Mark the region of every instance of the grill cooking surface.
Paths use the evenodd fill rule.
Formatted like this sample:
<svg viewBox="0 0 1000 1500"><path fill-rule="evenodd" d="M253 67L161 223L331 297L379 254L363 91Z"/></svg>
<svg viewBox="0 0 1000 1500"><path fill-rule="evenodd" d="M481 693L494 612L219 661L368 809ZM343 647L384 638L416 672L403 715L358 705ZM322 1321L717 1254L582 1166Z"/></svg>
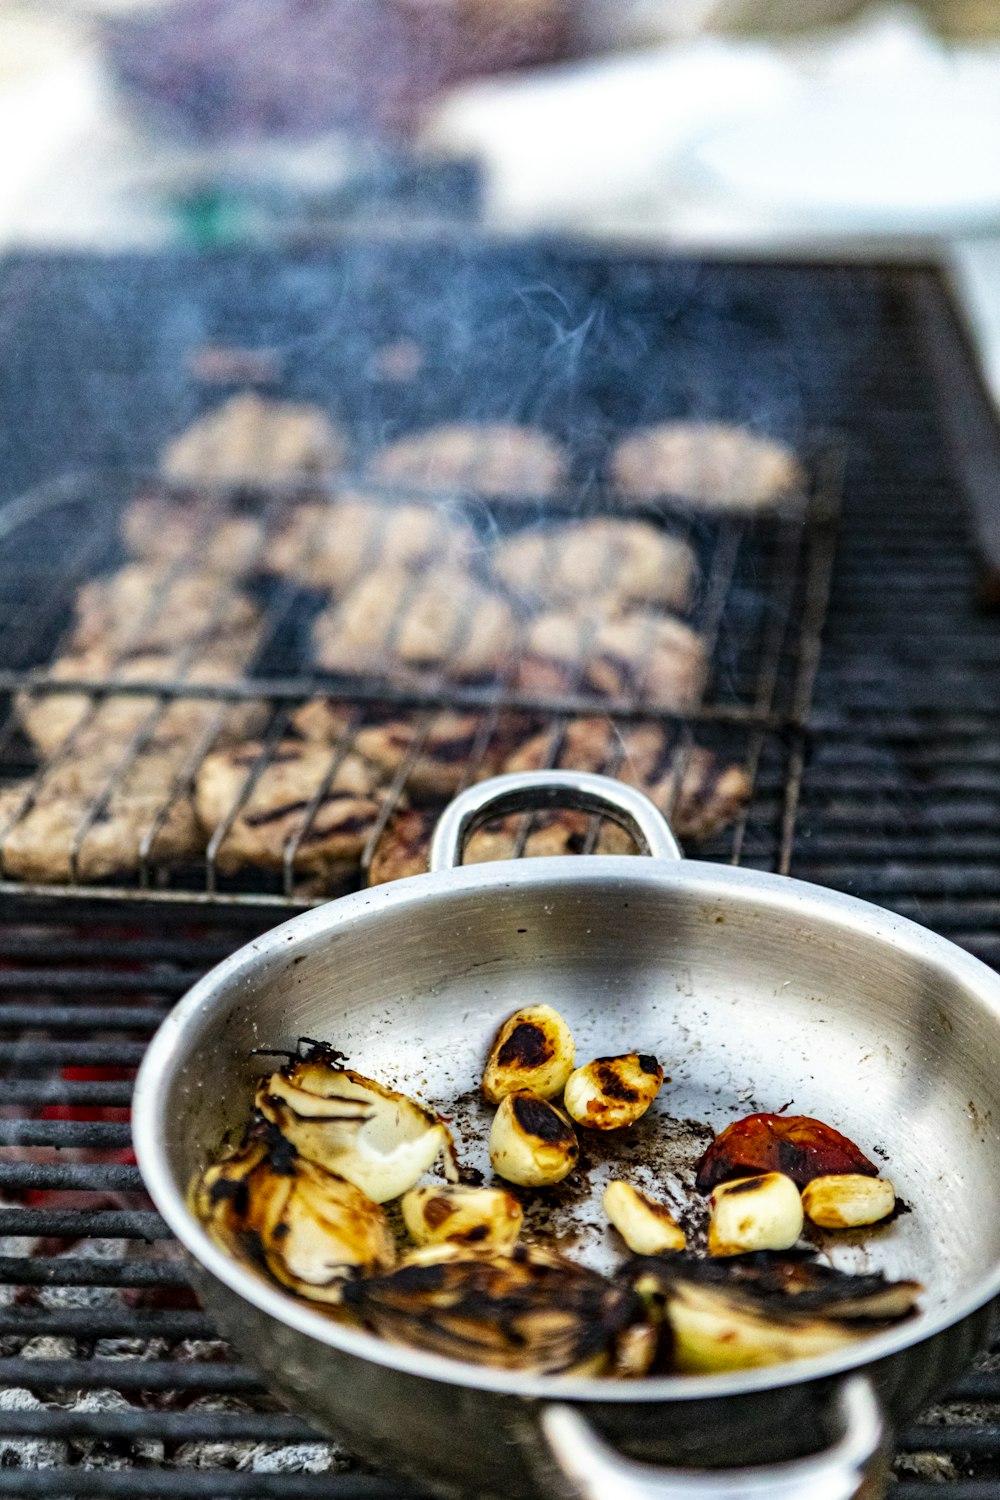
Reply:
<svg viewBox="0 0 1000 1500"><path fill-rule="evenodd" d="M700 415L746 416L771 402L775 429L802 447L807 430L839 428L848 456L831 606L815 693L811 694L832 538L828 504L795 532L774 523L737 539L720 620L757 622L682 732L725 751L752 771L753 794L745 819L699 851L816 879L908 913L996 962L1000 789L995 760L1000 642L994 623L974 615L960 476L949 461L916 320L919 297L942 295L926 271L649 266L506 252L490 285L526 285L526 304L557 321L546 388L514 370L502 401L516 389L537 419L592 435L607 412L627 423L694 405ZM200 972L275 918L260 902L219 902L203 870L200 883L175 884L153 911L136 884L126 905L82 887L72 903L9 883L0 941L0 1192L0 1495L402 1496L403 1486L367 1474L271 1401L217 1340L193 1301L130 1158L127 1110L133 1074L155 1025ZM351 348L315 341L336 300L322 265L234 260L184 280L179 269L58 262L41 269L28 259L10 265L1 284L12 349L0 372L7 422L6 472L22 491L37 479L27 455L47 452L48 462L147 466L190 391L181 378L184 348L196 340L269 340L288 353L291 392L307 399L335 389L347 415L374 435L405 425L398 391L344 386L340 361L362 368L383 335L362 318ZM115 561L113 510L124 494L86 480L31 498L2 547L20 547L26 582L4 599L6 688L52 657L77 579ZM1000 1493L1000 1352L902 1436L896 1472L906 1500L985 1500ZM279 629L256 671L278 713L305 689ZM406 294L431 290L426 260L412 262L405 289L347 254L347 278L387 286L385 320L405 318ZM614 384L613 364L589 364L583 300L597 295L606 321L605 360L636 361L638 397ZM448 358L439 356L440 385L421 391L420 421L439 420L457 409ZM66 391L41 383L42 353L66 327ZM0 752L12 775L31 770L11 719ZM67 549L62 520L80 507L94 519ZM466 264L447 283L467 297L486 295ZM731 528L708 528L699 547L720 548ZM473 394L482 353L464 349ZM407 694L432 717L441 697ZM149 371L144 383L125 377L129 365ZM543 717L557 732L563 703Z"/></svg>

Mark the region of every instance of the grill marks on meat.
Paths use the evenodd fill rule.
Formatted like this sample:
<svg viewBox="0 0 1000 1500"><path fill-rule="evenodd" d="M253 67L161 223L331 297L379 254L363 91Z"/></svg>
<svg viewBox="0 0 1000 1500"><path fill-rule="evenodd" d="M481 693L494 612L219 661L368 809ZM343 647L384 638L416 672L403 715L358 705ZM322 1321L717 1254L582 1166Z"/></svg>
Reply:
<svg viewBox="0 0 1000 1500"><path fill-rule="evenodd" d="M641 724L620 728L605 717L574 719L566 728L554 760L552 735L548 730L530 738L511 754L502 767L506 772L540 770L553 763L563 769L603 772L645 792L669 818L678 836L693 840L704 839L722 830L738 816L752 791L746 773L736 764L722 764L712 752L700 747L681 748L662 726Z"/></svg>
<svg viewBox="0 0 1000 1500"><path fill-rule="evenodd" d="M334 755L327 747L288 741L279 744L268 758L262 745L246 746L237 751L219 751L207 756L196 779L195 800L200 820L210 834L237 810L217 854L219 868L229 873L251 865L281 870L292 840L299 840L292 860L295 872L321 876L348 862L357 862L379 812L383 795L375 769L357 754L345 754L331 776ZM260 764L262 770L248 791L248 781ZM315 803L315 814L307 824L306 817Z"/></svg>
<svg viewBox="0 0 1000 1500"><path fill-rule="evenodd" d="M373 854L368 881L373 885L426 871L429 844L438 812L410 809L391 816ZM587 814L568 811L541 813L533 819L522 853L527 858L584 853L588 845L591 820ZM524 823L520 815L489 822L475 832L466 843L463 860L467 865L516 858ZM595 852L609 854L628 854L634 847L628 834L614 825L606 824L602 828Z"/></svg>
<svg viewBox="0 0 1000 1500"><path fill-rule="evenodd" d="M519 665L518 683L525 691L546 694L570 692L579 684L611 698L637 697L641 702L682 713L696 707L707 680L708 664L704 642L697 632L677 618L634 609L619 616L590 619L569 612L540 614L527 628L524 654Z"/></svg>

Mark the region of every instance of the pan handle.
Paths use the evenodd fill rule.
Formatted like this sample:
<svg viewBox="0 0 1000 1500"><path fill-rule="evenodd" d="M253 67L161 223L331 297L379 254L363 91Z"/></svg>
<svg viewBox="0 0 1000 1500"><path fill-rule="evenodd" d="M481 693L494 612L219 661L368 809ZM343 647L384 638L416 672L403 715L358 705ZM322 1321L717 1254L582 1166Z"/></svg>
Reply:
<svg viewBox="0 0 1000 1500"><path fill-rule="evenodd" d="M662 813L644 793L609 776L568 770L551 770L501 775L467 787L445 809L436 826L429 852L429 870L436 873L460 865L466 840L485 820L555 806L606 816L627 830L650 857L675 861L684 858L679 845Z"/></svg>
<svg viewBox="0 0 1000 1500"><path fill-rule="evenodd" d="M545 1441L563 1482L562 1488L578 1500L718 1500L877 1500L884 1495L889 1460L886 1431L875 1392L865 1376L853 1375L838 1387L834 1400L841 1435L825 1450L801 1459L770 1466L730 1470L670 1469L639 1463L621 1456L599 1439L578 1408L560 1404L549 1405L542 1410L540 1420Z"/></svg>

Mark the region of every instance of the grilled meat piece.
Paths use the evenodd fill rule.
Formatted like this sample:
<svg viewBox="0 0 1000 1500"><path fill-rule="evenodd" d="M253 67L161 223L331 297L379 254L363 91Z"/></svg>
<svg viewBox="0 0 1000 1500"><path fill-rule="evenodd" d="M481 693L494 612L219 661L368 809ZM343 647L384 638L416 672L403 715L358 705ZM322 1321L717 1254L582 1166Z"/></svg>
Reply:
<svg viewBox="0 0 1000 1500"><path fill-rule="evenodd" d="M257 568L263 544L264 531L260 520L250 515L228 513L214 497L198 494L174 495L160 491L136 496L124 511L121 524L122 538L128 553L143 562L165 564L196 561L199 567L232 578L244 576Z"/></svg>
<svg viewBox="0 0 1000 1500"><path fill-rule="evenodd" d="M175 481L193 483L209 481L232 483L265 484L290 480L305 473L331 472L342 465L347 449L342 435L319 407L302 403L269 400L244 391L202 416L166 445L161 456L162 473Z"/></svg>
<svg viewBox="0 0 1000 1500"><path fill-rule="evenodd" d="M96 646L117 660L138 655L178 653L186 645L199 654L210 652L218 656L231 649L243 663L256 647L261 614L252 600L214 572L202 569L178 573L163 564L131 563L109 576L85 584L78 593L76 603L77 624L70 641L71 653L85 652Z"/></svg>
<svg viewBox="0 0 1000 1500"><path fill-rule="evenodd" d="M694 552L688 543L643 521L600 518L521 534L498 541L492 555L492 568L505 587L533 606L593 608L595 599L602 600L603 612L611 614L634 605L656 605L679 611L687 610L691 602L697 568Z"/></svg>
<svg viewBox="0 0 1000 1500"><path fill-rule="evenodd" d="M370 1329L391 1340L480 1365L545 1374L598 1374L609 1366L617 1341L629 1327L641 1322L641 1303L629 1286L611 1284L599 1275L550 1252L518 1246L508 1251L491 1250L477 1255L467 1249L433 1263L405 1266L386 1276L369 1277L344 1286L344 1301Z"/></svg>
<svg viewBox="0 0 1000 1500"><path fill-rule="evenodd" d="M553 494L565 484L569 460L559 443L535 428L499 423L471 423L440 426L401 438L376 454L368 467L372 476L405 489L421 491L454 491L494 497L512 496L543 497Z"/></svg>
<svg viewBox="0 0 1000 1500"><path fill-rule="evenodd" d="M356 750L391 776L412 755L406 779L407 792L417 797L451 797L466 781L481 780L497 773L510 740L510 727L505 724L497 726L486 741L482 742L483 719L481 715L444 710L437 714L427 727L417 715L362 727L356 735Z"/></svg>
<svg viewBox="0 0 1000 1500"><path fill-rule="evenodd" d="M695 631L674 617L636 610L616 617L593 620L571 612L541 614L528 628L518 684L526 691L544 695L571 692L579 685L605 697L630 699L682 712L697 705L707 677L708 664L703 640Z"/></svg>
<svg viewBox="0 0 1000 1500"><path fill-rule="evenodd" d="M738 816L751 791L746 773L736 764L723 765L711 751L698 747L680 748L660 725L642 724L620 727L604 716L572 720L567 726L553 762L554 742L550 731L544 731L524 742L505 762L502 770L510 772L543 769L554 763L559 768L603 772L645 792L670 819L671 825L680 838L702 840L723 829Z"/></svg>
<svg viewBox="0 0 1000 1500"><path fill-rule="evenodd" d="M289 719L289 733L308 742L331 747L339 743L357 717L358 709L356 705L332 698L319 697L308 700L294 710Z"/></svg>
<svg viewBox="0 0 1000 1500"><path fill-rule="evenodd" d="M428 849L438 811L412 809L391 815L373 854L368 882L374 885L426 871ZM587 845L591 823L590 815L567 811L534 815L523 853L526 858L583 853ZM462 862L469 864L491 862L515 857L522 820L518 815L487 823L468 838ZM634 845L628 834L614 824L604 823L601 827L595 853L622 855L634 852Z"/></svg>
<svg viewBox="0 0 1000 1500"><path fill-rule="evenodd" d="M75 878L87 882L127 875L138 869L144 844L149 840L148 859L155 867L188 862L199 857L205 845L187 790L174 791L181 764L176 755L148 750L135 759L112 790L108 755L82 757L52 768L37 785L33 778L0 791L0 850L5 874L20 880L62 884ZM102 804L96 819L89 816L99 798ZM29 789L35 793L32 803L24 805Z"/></svg>
<svg viewBox="0 0 1000 1500"><path fill-rule="evenodd" d="M289 843L302 833L292 864L297 873L322 875L335 873L338 866L358 860L380 810L381 794L377 772L358 755L347 755L336 769L308 826L304 823L312 802L330 774L333 756L327 748L286 740L274 747L246 800L241 804L218 852L218 866L227 873L249 866L281 871ZM209 838L237 806L265 751L260 744L249 742L234 749L216 751L206 757L196 778L195 799L198 816Z"/></svg>
<svg viewBox="0 0 1000 1500"><path fill-rule="evenodd" d="M679 497L706 510L721 512L759 511L777 504L803 486L804 474L792 451L776 440L758 436L743 428L722 423L672 422L633 432L619 443L612 456L611 471L614 484L624 495L649 501L664 496Z"/></svg>
<svg viewBox="0 0 1000 1500"><path fill-rule="evenodd" d="M404 569L388 567L376 569L346 595L340 604L318 615L313 629L317 663L323 668L352 675L374 673L407 678L422 671L433 670L458 679L491 678L498 674L510 654L514 623L509 609L501 599L476 583L467 573L442 567L431 570L416 581Z"/></svg>
<svg viewBox="0 0 1000 1500"><path fill-rule="evenodd" d="M704 1153L698 1165L696 1183L697 1189L705 1194L725 1180L761 1173L778 1172L787 1175L801 1188L816 1177L844 1173L878 1176L878 1168L866 1158L854 1143L831 1127L811 1117L757 1113L733 1123L718 1135Z"/></svg>
<svg viewBox="0 0 1000 1500"><path fill-rule="evenodd" d="M160 698L146 694L35 693L25 690L16 695L16 707L24 730L43 756L53 756L76 729L80 731L74 743L74 754L89 759L117 760L132 737L145 726L149 746L163 750L177 746L191 752L199 736L215 725L215 743L229 744L261 731L269 712L260 701L240 700L224 705L209 698ZM135 657L117 666L99 648L57 659L47 670L58 680L157 681L175 679L195 683L238 681L244 674L236 660L211 652L186 666L182 654L155 653Z"/></svg>
<svg viewBox="0 0 1000 1500"><path fill-rule="evenodd" d="M265 566L269 572L288 577L308 587L327 590L338 596L359 582L374 568L397 567L416 573L432 565L463 566L474 552L475 538L464 522L441 506L381 502L361 495L347 494L332 500L299 505L289 513L268 551Z"/></svg>

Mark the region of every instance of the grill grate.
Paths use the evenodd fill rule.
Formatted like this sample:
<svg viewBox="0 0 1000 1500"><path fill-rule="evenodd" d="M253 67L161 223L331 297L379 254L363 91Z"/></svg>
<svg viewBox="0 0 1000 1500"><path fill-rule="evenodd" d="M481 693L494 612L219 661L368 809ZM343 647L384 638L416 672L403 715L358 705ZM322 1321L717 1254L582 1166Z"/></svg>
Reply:
<svg viewBox="0 0 1000 1500"><path fill-rule="evenodd" d="M995 963L1000 956L997 726L1000 635L971 605L971 559L961 514L962 482L944 447L935 386L920 339L919 311L929 297L944 305L937 280L922 270L646 267L602 271L629 316L655 290L666 308L658 328L686 357L686 397L731 398L735 383L706 370L703 330L732 325L737 358L766 314L769 331L787 347L786 379L771 361L769 394L794 392L811 424L840 427L850 454L823 658L817 652L833 533L826 521L802 533L790 591L768 615L774 676L757 676L762 650L734 674L696 724L755 773L748 819L702 852L820 880L912 914ZM0 1495L337 1497L345 1500L400 1500L403 1484L364 1473L280 1409L232 1358L194 1304L157 1215L148 1209L128 1147L127 1106L135 1070L154 1026L199 973L272 921L288 894L221 890L208 902L205 876L198 887L103 892L5 888L0 965ZM25 450L9 449L7 469L22 487L34 478L25 465L43 420L54 460L149 462L134 435L155 431L160 407L144 392L145 408L101 358L101 330L123 315L102 271L71 261L38 269L28 260L9 264L0 297L23 349L41 336L36 288L80 319L68 359L81 361L71 406L21 362L20 379L40 411L22 405L1 363L0 391ZM164 272L162 285L134 262L121 267L122 296L145 298L149 322L124 321L120 357L175 370L179 323L189 338L192 304L208 333L250 346L227 275L267 326L286 318L290 345L326 314L327 302L301 266L272 265L267 278L235 261L224 274L208 268L195 305ZM895 1474L904 1500L994 1500L1000 1492L1000 1348L902 1436ZM26 645L0 684L11 690L50 655L64 622L71 577L38 545L30 599L3 601L5 631ZM76 481L22 507L19 546L39 515L58 517L60 506L96 505L94 491ZM106 514L72 562L80 579L113 557ZM265 687L274 704L292 703L310 688L272 657ZM760 537L740 554L748 590L769 554ZM69 410L98 435L92 452L71 451ZM595 260L568 270L569 287L602 285ZM298 394L312 395L316 349L310 349ZM117 402L114 433L103 416L109 388ZM623 402L605 378L606 406ZM13 732L0 753L13 766ZM439 699L407 695L433 712ZM572 705L549 705L549 723ZM167 350L151 353L155 327ZM544 265L551 286L560 262Z"/></svg>
<svg viewBox="0 0 1000 1500"><path fill-rule="evenodd" d="M698 702L686 713L655 711L638 693L615 699L580 686L546 697L512 686L519 650L503 679L474 685L440 676L414 681L316 675L309 664L308 627L318 602L308 591L256 578L262 611L256 652L240 682L192 682L185 677L120 680L116 673L129 659L120 655L110 675L66 681L48 668L64 649L80 581L122 562L118 532L122 508L137 492L138 480L117 475L45 486L13 505L6 529L0 524L0 573L11 582L11 598L0 598L0 634L12 664L0 667L0 689L8 689L6 716L0 723L0 773L16 787L13 805L0 812L0 869L13 832L45 804L52 781L71 769L84 738L110 703L143 699L116 762L103 757L85 806L75 809L72 827L59 833L68 849L69 883L0 879L0 892L148 899L302 906L310 902L295 863L299 847L309 842L325 793L360 730L402 713L416 716L417 732L390 785L362 856L364 870L396 806L425 799L410 784L410 776L434 733L444 706L477 714L462 780L474 778L493 737L515 744L546 732L554 763L570 716L606 714L619 724L661 725L683 768L693 743L717 749L721 759L741 764L755 794L727 841L717 837L705 854L788 869L801 757L798 748L779 752L785 768L776 772L773 739L800 735L808 712L832 565L841 463L837 448L827 445L814 452L812 493L775 520L698 522L673 512L669 521L697 550L700 582L692 617L713 667ZM219 858L236 818L274 762L291 710L318 692L331 692L351 717L330 748L327 770L288 844L281 877L226 878ZM232 705L249 700L270 715L262 754L249 765L242 784L213 832L206 831L203 859L181 870L157 863L156 837L189 794L204 758L216 745ZM169 785L142 816L134 881L86 881L81 859L113 796L165 733L165 715L184 705L200 705L198 725ZM40 762L21 729L26 698L33 707L69 699L81 705L79 722L53 754ZM265 527L258 554L265 560L288 506L257 497ZM502 508L477 517L483 543L511 520ZM219 492L215 521L233 514L241 496ZM194 556L170 573L170 583L191 575ZM157 624L155 596L138 627ZM393 629L405 623L408 595L402 595ZM614 736L610 736L605 770L616 770ZM326 882L311 898L319 902L338 888ZM580 626L582 656L589 624L585 614Z"/></svg>

